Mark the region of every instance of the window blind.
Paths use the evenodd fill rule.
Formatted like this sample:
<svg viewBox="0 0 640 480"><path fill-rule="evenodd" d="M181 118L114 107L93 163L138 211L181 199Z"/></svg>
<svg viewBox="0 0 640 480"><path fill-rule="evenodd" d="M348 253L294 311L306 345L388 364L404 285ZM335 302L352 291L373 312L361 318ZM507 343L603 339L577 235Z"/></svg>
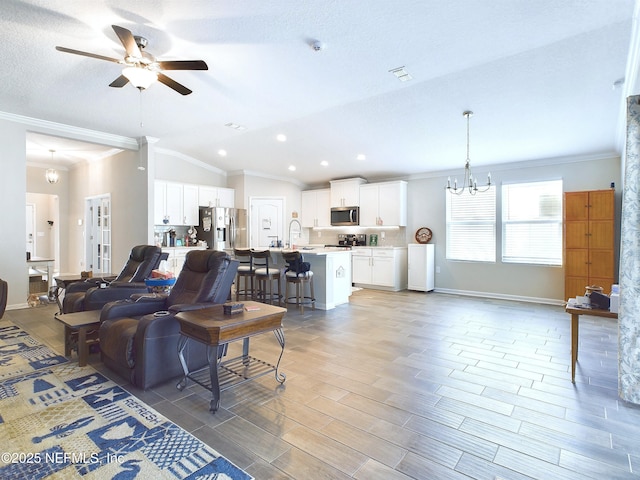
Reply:
<svg viewBox="0 0 640 480"><path fill-rule="evenodd" d="M502 185L502 261L509 263L521 263L551 265L562 265L562 180L511 184Z"/></svg>
<svg viewBox="0 0 640 480"><path fill-rule="evenodd" d="M451 260L460 260L484 262L495 262L496 258L496 193L495 186L491 186L488 191L472 195L466 192L461 195L453 195L445 190L446 200L446 259Z"/></svg>

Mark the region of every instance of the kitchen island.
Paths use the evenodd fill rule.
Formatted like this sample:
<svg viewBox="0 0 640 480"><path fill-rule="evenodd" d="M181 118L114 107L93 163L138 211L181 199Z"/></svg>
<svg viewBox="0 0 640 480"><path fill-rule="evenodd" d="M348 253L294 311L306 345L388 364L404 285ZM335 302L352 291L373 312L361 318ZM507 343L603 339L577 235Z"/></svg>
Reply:
<svg viewBox="0 0 640 480"><path fill-rule="evenodd" d="M335 247L301 247L297 250L302 253L305 262L309 262L313 273L315 296L316 300L315 307L322 310L330 310L341 304L348 303L352 291L351 256L351 250L345 248ZM270 248L271 256L277 268L284 272L286 266L281 251L291 251L286 249ZM285 283L283 274L282 283L282 292L285 297Z"/></svg>

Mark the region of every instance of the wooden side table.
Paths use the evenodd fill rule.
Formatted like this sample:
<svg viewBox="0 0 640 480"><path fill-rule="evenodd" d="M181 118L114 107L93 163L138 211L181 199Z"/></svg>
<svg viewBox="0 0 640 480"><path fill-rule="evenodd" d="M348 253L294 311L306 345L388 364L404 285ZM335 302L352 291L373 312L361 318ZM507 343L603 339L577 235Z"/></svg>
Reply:
<svg viewBox="0 0 640 480"><path fill-rule="evenodd" d="M181 336L178 345L179 358L186 376L175 386L181 391L185 388L189 378L212 392L212 399L210 403L210 412L215 413L219 408L221 391L270 373L274 371L276 381L282 384L286 379L286 375L278 371L285 344L284 334L282 330L282 318L286 312L285 308L252 301L244 302L245 309L240 314L224 315L222 305L205 309L177 313L176 318L180 324ZM249 355L249 337L269 332L273 332L282 349L277 362L274 366ZM208 366L196 371L190 372L184 356L184 351L188 337L207 345ZM227 343L243 339L242 355L224 361L220 361L226 352Z"/></svg>
<svg viewBox="0 0 640 480"><path fill-rule="evenodd" d="M70 356L74 346L77 345L78 355L78 364L82 367L87 365L87 362L90 344L96 343L96 339L89 339L87 335L89 331L98 329L100 325L100 310L92 310L66 314L55 313L54 318L64 324L65 330L64 334L65 344L65 356Z"/></svg>
<svg viewBox="0 0 640 480"><path fill-rule="evenodd" d="M571 315L571 379L572 383L575 383L575 369L578 356L579 315L587 315L605 317L618 319L618 313L613 313L607 310L582 308L577 308L567 305L565 311Z"/></svg>

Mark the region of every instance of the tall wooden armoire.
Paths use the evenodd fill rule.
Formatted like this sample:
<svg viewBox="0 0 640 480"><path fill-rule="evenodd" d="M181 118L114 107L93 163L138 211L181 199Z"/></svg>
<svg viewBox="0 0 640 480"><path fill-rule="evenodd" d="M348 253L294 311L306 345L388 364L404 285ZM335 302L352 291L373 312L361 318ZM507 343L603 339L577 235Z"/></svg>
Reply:
<svg viewBox="0 0 640 480"><path fill-rule="evenodd" d="M564 259L565 281L565 300L574 297L584 295L586 286L597 285L603 287L604 293L608 294L614 281L615 241L615 213L614 190L603 190L572 192L564 192Z"/></svg>

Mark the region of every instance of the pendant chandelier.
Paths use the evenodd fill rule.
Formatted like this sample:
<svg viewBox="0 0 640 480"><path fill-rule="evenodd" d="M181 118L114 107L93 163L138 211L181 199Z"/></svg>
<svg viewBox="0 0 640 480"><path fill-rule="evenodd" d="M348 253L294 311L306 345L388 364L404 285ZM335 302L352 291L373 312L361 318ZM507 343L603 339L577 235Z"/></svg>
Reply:
<svg viewBox="0 0 640 480"><path fill-rule="evenodd" d="M46 170L45 177L48 183L53 184L58 183L59 179L59 175L57 171L55 169L51 168ZM52 163L53 163L55 150L52 149L50 150Z"/></svg>
<svg viewBox="0 0 640 480"><path fill-rule="evenodd" d="M462 185L458 187L457 178L454 178L453 187L451 184L451 178L448 177L446 189L452 194L461 195L467 190L469 194L474 195L479 192L487 192L491 186L491 174L487 174L487 184L479 189L477 185L477 181L472 175L470 166L469 145L470 145L469 138L469 120L473 113L472 111L466 111L462 113L467 120L467 154L465 166L464 177Z"/></svg>

